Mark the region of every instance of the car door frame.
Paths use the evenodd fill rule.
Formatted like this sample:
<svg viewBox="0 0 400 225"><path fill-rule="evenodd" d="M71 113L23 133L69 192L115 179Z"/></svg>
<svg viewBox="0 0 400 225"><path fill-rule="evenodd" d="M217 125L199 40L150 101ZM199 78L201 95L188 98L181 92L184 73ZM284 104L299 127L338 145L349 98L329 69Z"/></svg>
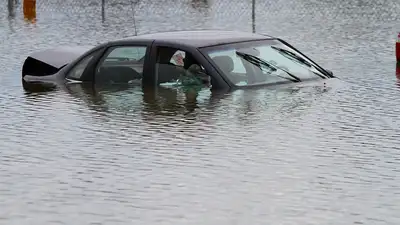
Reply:
<svg viewBox="0 0 400 225"><path fill-rule="evenodd" d="M150 55L151 51L152 41L146 40L121 40L119 41L109 42L102 47L102 51L98 54L90 61L83 74L82 77L84 77L86 82L90 82L96 85L96 80L95 78L97 69L99 64L104 61L105 57L110 53L110 49L114 49L120 47L146 47L146 51L144 60L143 65L143 70L142 72L143 76L143 80L145 80L145 77L149 76L149 63Z"/></svg>
<svg viewBox="0 0 400 225"><path fill-rule="evenodd" d="M152 74L151 78L153 78L148 82L154 85L158 85L156 74L156 65L158 54L158 49L164 47L177 49L188 53L192 55L194 59L195 59L205 68L206 74L210 76L213 81L212 84L213 88L226 89L230 88L230 86L219 74L215 69L198 49L197 47L180 44L173 43L166 41L157 40L153 42L151 49L151 57L148 62L149 62L149 74Z"/></svg>
<svg viewBox="0 0 400 225"><path fill-rule="evenodd" d="M72 62L63 67L58 73L62 73L64 78L70 82L77 82L82 83L91 82L90 77L90 73L93 63L95 63L99 58L103 54L106 47L106 44L101 44L89 50L85 53ZM93 57L86 66L79 80L67 77L70 72L88 56L94 54Z"/></svg>

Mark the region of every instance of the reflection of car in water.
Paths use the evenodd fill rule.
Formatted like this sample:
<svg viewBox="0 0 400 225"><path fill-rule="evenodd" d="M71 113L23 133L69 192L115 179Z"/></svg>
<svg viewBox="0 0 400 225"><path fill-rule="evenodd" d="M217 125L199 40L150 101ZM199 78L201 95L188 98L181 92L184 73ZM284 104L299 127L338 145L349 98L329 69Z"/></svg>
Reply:
<svg viewBox="0 0 400 225"><path fill-rule="evenodd" d="M148 115L173 115L189 113L198 108L198 104L207 105L215 103L218 99L223 97L226 92L211 91L207 88L185 88L174 86L144 87L146 86L128 84L122 85L111 85L107 84L101 85L95 85L83 83L78 83L62 86L61 91L65 91L74 97L81 100L91 109L95 111L113 112L130 112L138 110ZM29 93L50 92L60 88L55 85L51 85L44 83L23 82L24 89Z"/></svg>
<svg viewBox="0 0 400 225"><path fill-rule="evenodd" d="M60 47L32 53L25 61L22 70L22 79L26 82L44 82L58 84L82 83L105 84L140 84L148 86L173 85L189 86L204 85L212 89L227 90L260 86L266 86L323 80L334 78L331 72L323 68L295 48L279 38L251 33L231 31L209 30L200 30L196 31L179 31L141 35L121 40L113 41L94 47Z"/></svg>
<svg viewBox="0 0 400 225"><path fill-rule="evenodd" d="M27 93L50 92L66 92L73 97L74 103L83 105L95 114L95 117L106 117L118 115L124 115L135 116L140 115L143 120L153 120L161 116L164 120L169 116L173 116L189 114L194 118L201 114L206 118L208 122L212 121L219 117L233 116L231 114L236 114L244 120L248 112L257 112L261 110L265 113L271 116L275 115L279 110L282 113L290 113L294 108L309 105L330 88L320 85L307 85L294 87L290 85L277 89L271 87L263 89L240 90L232 91L224 91L210 90L206 87L200 88L189 88L171 85L155 87L129 84L119 85L80 83L71 84L62 86L52 85L42 83L22 82ZM65 95L61 94L60 97L65 99Z"/></svg>

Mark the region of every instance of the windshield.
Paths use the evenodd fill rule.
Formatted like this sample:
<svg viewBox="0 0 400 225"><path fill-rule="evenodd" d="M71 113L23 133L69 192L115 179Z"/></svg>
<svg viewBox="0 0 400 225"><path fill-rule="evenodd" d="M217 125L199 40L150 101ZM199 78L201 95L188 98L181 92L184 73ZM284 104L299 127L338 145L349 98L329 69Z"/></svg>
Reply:
<svg viewBox="0 0 400 225"><path fill-rule="evenodd" d="M286 82L299 82L311 79L322 79L328 77L318 70L315 64L302 56L298 52L276 39L270 39L272 40L255 41L231 44L205 48L203 50L213 61L232 83L238 86L244 86L260 84L268 84Z"/></svg>

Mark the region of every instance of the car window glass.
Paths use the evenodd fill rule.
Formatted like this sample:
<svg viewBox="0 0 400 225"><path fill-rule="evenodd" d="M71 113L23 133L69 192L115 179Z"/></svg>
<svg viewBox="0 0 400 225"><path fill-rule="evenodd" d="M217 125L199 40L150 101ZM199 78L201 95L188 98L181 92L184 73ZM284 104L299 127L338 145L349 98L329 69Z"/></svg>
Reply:
<svg viewBox="0 0 400 225"><path fill-rule="evenodd" d="M214 52L209 54L210 58L214 58L218 56L226 56L230 57L233 61L233 70L230 72L237 73L246 73L246 70L240 58L240 57L237 56L234 49L229 50L219 51Z"/></svg>
<svg viewBox="0 0 400 225"><path fill-rule="evenodd" d="M207 53L208 55L216 65L227 77L231 82L238 86L245 86L255 84L269 84L285 82L294 82L297 80L320 79L319 71L312 67L312 63L305 59L287 46L279 42L271 43L267 43L248 42L241 44L229 44L229 47L215 48L211 48Z"/></svg>
<svg viewBox="0 0 400 225"><path fill-rule="evenodd" d="M79 63L75 65L75 67L70 70L67 75L67 78L72 79L79 80L82 76L84 71L88 65L89 63L93 58L96 52L95 52L83 58Z"/></svg>
<svg viewBox="0 0 400 225"><path fill-rule="evenodd" d="M158 84L164 85L199 85L208 84L210 81L210 76L206 72L201 64L195 59L193 55L188 52L179 49L166 47L159 47L157 53L156 73Z"/></svg>
<svg viewBox="0 0 400 225"><path fill-rule="evenodd" d="M296 63L292 63L295 62L289 58L285 57L282 55L278 53L269 46L262 46L255 48L260 52L259 57L263 59L274 65L285 65L285 68L291 72L297 74L302 74L302 78L311 78L316 75L310 75L308 68L306 68L300 64Z"/></svg>
<svg viewBox="0 0 400 225"><path fill-rule="evenodd" d="M95 79L95 83L141 83L143 69L144 63L144 58L146 54L147 47L143 46L124 46L122 47L116 47L111 49L107 51L106 55L102 61L99 64L96 70Z"/></svg>
<svg viewBox="0 0 400 225"><path fill-rule="evenodd" d="M121 47L115 49L107 56L106 61L110 61L129 60L138 60L144 57L146 53L146 47Z"/></svg>

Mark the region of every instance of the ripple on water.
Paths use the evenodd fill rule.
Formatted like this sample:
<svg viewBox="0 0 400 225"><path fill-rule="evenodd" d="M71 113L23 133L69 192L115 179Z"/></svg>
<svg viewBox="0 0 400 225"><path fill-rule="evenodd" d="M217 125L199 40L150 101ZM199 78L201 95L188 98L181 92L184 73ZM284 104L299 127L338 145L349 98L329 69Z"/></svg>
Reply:
<svg viewBox="0 0 400 225"><path fill-rule="evenodd" d="M194 100L187 99L181 91L161 89L154 95L137 87L121 90L94 90L77 85L41 93L24 93L20 81L20 66L30 52L60 45L94 44L135 34L132 7L124 1L107 1L105 22L101 24L101 12L98 3L69 1L38 1L37 24L21 21L22 10L13 21L6 18L7 13L0 13L0 41L4 54L0 56L1 75L0 104L0 158L0 224L70 224L125 224L130 222L145 224L263 224L268 223L305 224L398 224L399 198L398 166L399 162L398 90L393 51L400 5L397 1L365 1L361 3L328 1L312 2L279 0L275 2L256 2L256 31L283 37L336 74L342 80L327 82L325 88L318 86L272 90L249 90L217 95L204 90ZM178 29L220 28L252 31L251 6L243 1L164 1L141 1L136 5L135 22L139 33ZM0 4L0 12L6 12L6 4Z"/></svg>

